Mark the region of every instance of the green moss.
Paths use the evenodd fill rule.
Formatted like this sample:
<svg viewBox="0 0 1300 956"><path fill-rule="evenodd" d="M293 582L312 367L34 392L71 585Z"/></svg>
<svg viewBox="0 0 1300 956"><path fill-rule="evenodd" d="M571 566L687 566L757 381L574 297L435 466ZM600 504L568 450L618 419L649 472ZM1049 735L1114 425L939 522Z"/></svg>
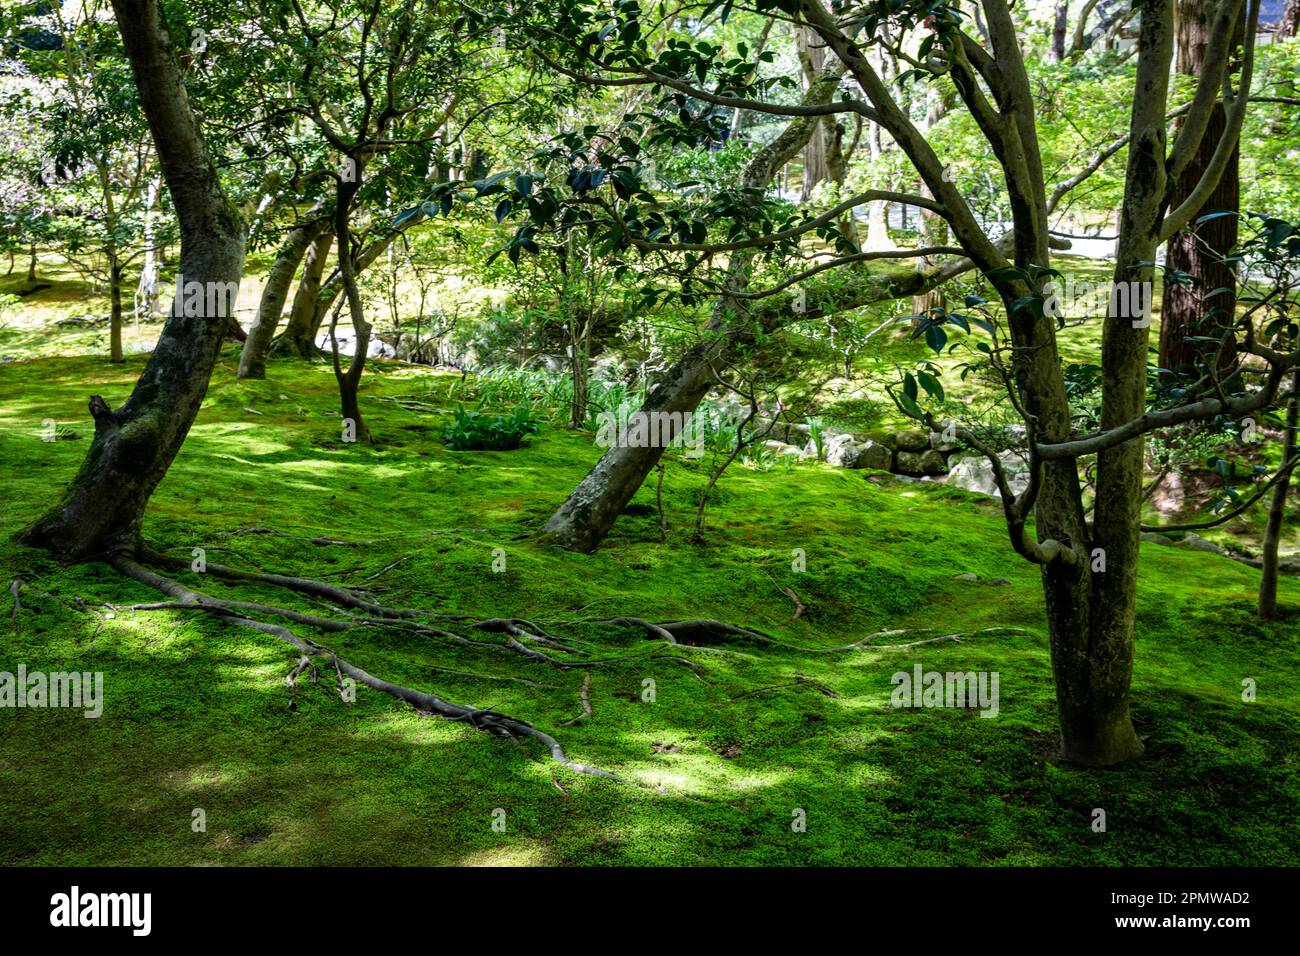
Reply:
<svg viewBox="0 0 1300 956"><path fill-rule="evenodd" d="M305 681L292 704L283 680L293 656L273 638L193 614L104 610L159 597L99 564L62 568L10 538L48 506L84 456L87 441L41 442L41 420L51 418L88 438L87 393L121 403L144 360L114 367L92 358L51 358L0 365L0 476L7 495L0 536L0 584L24 577L21 614L0 613L0 668L103 671L107 696L103 718L51 710L0 710L0 862L55 864L193 864L496 863L519 864L1295 864L1300 803L1295 748L1300 719L1300 645L1294 620L1262 625L1250 613L1258 572L1214 556L1144 545L1134 687L1136 720L1149 748L1143 762L1099 773L1054 765L1054 700L1037 572L1010 552L998 508L956 491L804 463L785 470L730 469L709 508L704 544L687 541L709 464L670 456L663 490L671 535L661 544L653 486L642 489L600 553L580 556L525 541L599 456L589 435L548 427L515 452L450 452L439 439L447 416L414 412L386 399L410 395L435 404L458 377L377 362L363 384L362 406L381 444L373 448L342 443L333 375L326 367L273 360L266 381L237 383L228 350L186 446L152 501L144 532L152 543L183 558L201 546L211 561L308 575L373 588L386 602L460 613L583 622L561 632L597 656L650 652L640 632L593 623L599 616L724 617L808 649L842 645L883 629L909 629L894 642L1005 625L1027 632L823 655L755 642L726 644L726 654L683 648L702 674L669 661L631 660L591 672L592 717L561 727L578 712L582 674L368 628L322 639L371 672L463 702L498 708L557 735L575 758L665 790L666 794L569 773L540 755L361 690L353 707ZM890 675L920 662L925 669L999 671L1002 711L991 721L970 710L893 710ZM271 588L231 586L187 573L180 577L215 594L318 611L312 601ZM370 542L363 547L325 546L249 529ZM782 587L791 587L808 610L797 622ZM1091 831L1093 808L1107 809L1108 833ZM1282 602L1300 604L1300 584L1284 581ZM1258 702L1241 702L1245 678L1256 681ZM194 809L206 811L207 832L191 831ZM541 687L449 672L529 679ZM506 832L493 831L494 809L506 810ZM796 809L806 814L806 833L790 829ZM493 572L494 549L504 549L506 571ZM654 703L642 699L646 678L654 679Z"/></svg>

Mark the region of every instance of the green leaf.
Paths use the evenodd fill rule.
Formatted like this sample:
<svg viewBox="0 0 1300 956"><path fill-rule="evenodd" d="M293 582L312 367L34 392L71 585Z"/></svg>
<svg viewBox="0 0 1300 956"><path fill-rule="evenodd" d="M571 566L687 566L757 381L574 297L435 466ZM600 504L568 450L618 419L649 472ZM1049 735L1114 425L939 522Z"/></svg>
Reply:
<svg viewBox="0 0 1300 956"><path fill-rule="evenodd" d="M918 371L917 378L928 395L933 399L940 402L944 401L945 397L945 393L941 383L938 378L928 372Z"/></svg>
<svg viewBox="0 0 1300 956"><path fill-rule="evenodd" d="M910 372L905 374L903 381L903 391L905 396L914 400L918 397L918 389L917 382L914 376Z"/></svg>
<svg viewBox="0 0 1300 956"><path fill-rule="evenodd" d="M947 342L947 334L939 324L930 324L925 331L925 339L928 346L937 353L941 352Z"/></svg>

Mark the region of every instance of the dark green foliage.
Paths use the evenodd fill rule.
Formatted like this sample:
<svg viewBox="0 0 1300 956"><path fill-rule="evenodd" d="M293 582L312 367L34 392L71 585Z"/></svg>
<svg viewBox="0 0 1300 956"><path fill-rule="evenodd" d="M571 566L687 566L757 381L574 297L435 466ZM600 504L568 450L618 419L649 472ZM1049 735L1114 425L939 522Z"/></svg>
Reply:
<svg viewBox="0 0 1300 956"><path fill-rule="evenodd" d="M465 411L463 407L458 407L454 413L454 422L444 435L444 441L451 448L458 451L475 450L513 450L520 446L524 438L539 431L540 426L528 406L520 406L510 415L491 415L476 411Z"/></svg>

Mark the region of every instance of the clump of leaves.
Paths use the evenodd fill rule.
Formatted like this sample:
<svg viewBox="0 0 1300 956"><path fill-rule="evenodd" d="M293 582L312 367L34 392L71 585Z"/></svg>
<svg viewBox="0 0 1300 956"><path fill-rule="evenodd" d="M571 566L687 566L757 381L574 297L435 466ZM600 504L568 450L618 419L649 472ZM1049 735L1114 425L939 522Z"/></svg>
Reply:
<svg viewBox="0 0 1300 956"><path fill-rule="evenodd" d="M452 424L444 435L444 442L454 450L512 450L518 448L526 436L537 433L540 427L538 420L534 418L529 407L520 405L511 415L491 415L476 411L467 411L462 407L457 407Z"/></svg>
<svg viewBox="0 0 1300 956"><path fill-rule="evenodd" d="M809 428L811 438L814 443L818 459L824 460L825 456L825 428L823 420L818 417L810 417L805 420Z"/></svg>

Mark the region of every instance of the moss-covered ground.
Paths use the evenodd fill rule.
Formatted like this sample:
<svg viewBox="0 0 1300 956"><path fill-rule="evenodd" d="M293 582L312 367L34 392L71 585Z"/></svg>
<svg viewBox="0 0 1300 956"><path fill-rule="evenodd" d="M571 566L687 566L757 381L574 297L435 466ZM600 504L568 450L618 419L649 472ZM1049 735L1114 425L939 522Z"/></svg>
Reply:
<svg viewBox="0 0 1300 956"><path fill-rule="evenodd" d="M353 706L340 701L328 682L286 689L293 653L272 637L184 611L108 611L103 605L155 601L159 595L99 564L63 568L11 538L50 504L84 455L91 430L84 403L91 392L119 405L144 364L138 355L119 367L91 357L40 357L0 365L0 586L22 577L22 611L0 608L0 670L98 671L106 675L103 717L68 710L0 709L0 863L20 864L1255 864L1300 862L1300 616L1262 625L1252 615L1258 572L1216 556L1144 544L1134 681L1135 716L1148 756L1118 770L1086 771L1056 762L1053 691L1037 572L1009 550L998 506L958 491L815 464L728 471L710 508L704 543L688 538L708 463L670 459L663 488L670 534L660 541L653 486L643 489L600 553L582 557L525 540L598 456L591 436L549 427L516 452L451 452L439 440L447 416L387 401L411 395L436 407L458 376L375 362L362 392L378 448L341 442L333 377L326 367L275 361L265 382L237 383L228 349L191 436L150 506L144 534L158 548L240 567L292 572L371 589L386 603L539 621L599 655L643 655L653 648L638 631L568 621L627 614L662 620L709 616L756 627L806 651L750 642L721 645L726 653L683 648L701 671L643 657L590 672L591 716L576 722L583 671L559 671L515 655L447 648L415 635L365 629L319 638L374 674L524 719L557 736L574 758L650 786L630 786L572 773L542 754L418 712L362 687ZM925 670L999 672L1000 713L988 720L972 709L893 709L891 675L920 663ZM187 572L180 578L211 593L317 611L320 605L275 588L232 586ZM967 639L816 654L885 629L901 644L960 632ZM1283 581L1282 602L1300 606L1300 582ZM59 441L41 441L46 418L65 426ZM808 609L796 622L787 586ZM316 535L365 545L312 545ZM1095 808L1106 811L1106 832L1094 831ZM206 831L193 830L194 810L204 810ZM1258 698L1242 700L1248 678Z"/></svg>

